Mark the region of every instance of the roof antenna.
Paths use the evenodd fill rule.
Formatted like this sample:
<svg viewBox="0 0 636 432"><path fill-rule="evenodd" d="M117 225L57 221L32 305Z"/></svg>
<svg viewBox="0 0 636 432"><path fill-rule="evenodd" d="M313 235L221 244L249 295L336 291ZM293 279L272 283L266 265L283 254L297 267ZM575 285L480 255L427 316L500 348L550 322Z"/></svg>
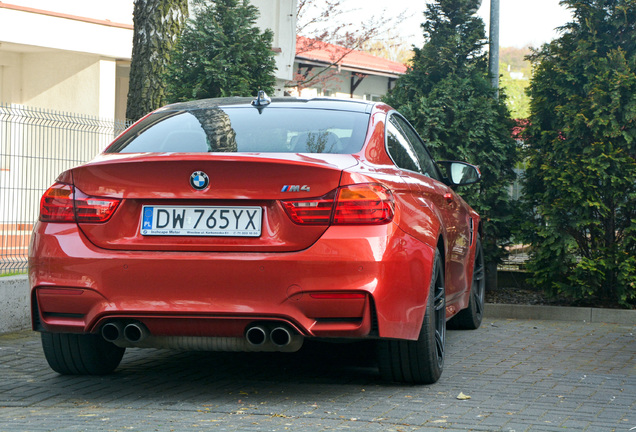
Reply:
<svg viewBox="0 0 636 432"><path fill-rule="evenodd" d="M259 90L258 93L257 98L250 103L254 106L258 108L260 114L262 109L271 103L271 99L263 90Z"/></svg>

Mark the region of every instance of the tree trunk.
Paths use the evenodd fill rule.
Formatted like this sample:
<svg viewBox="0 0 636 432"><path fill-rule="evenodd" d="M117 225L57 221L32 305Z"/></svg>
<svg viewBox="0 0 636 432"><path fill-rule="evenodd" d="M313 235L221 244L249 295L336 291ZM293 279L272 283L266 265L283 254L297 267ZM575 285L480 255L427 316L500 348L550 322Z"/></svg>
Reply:
<svg viewBox="0 0 636 432"><path fill-rule="evenodd" d="M172 49L185 24L188 13L188 0L135 0L133 20L134 24L133 46L126 116L130 120L137 120L149 112L162 106L165 102L165 87L163 76Z"/></svg>

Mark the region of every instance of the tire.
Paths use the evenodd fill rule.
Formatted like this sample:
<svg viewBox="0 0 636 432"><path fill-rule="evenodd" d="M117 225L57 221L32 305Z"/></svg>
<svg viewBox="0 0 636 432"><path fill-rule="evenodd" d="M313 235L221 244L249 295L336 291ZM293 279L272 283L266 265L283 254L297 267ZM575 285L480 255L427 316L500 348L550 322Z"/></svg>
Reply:
<svg viewBox="0 0 636 432"><path fill-rule="evenodd" d="M99 335L88 334L42 333L41 335L43 349L47 362L52 369L62 375L102 375L111 373L119 366L126 348L121 348L105 340Z"/></svg>
<svg viewBox="0 0 636 432"><path fill-rule="evenodd" d="M484 309L485 297L485 270L483 250L480 239L477 239L473 273L469 304L467 308L461 311L449 321L448 326L453 329L468 330L473 330L479 328L482 322Z"/></svg>
<svg viewBox="0 0 636 432"><path fill-rule="evenodd" d="M425 315L418 340L382 340L378 342L378 359L381 376L383 380L414 384L432 384L438 381L443 370L445 350L446 322L444 276L440 254L436 251L428 300Z"/></svg>

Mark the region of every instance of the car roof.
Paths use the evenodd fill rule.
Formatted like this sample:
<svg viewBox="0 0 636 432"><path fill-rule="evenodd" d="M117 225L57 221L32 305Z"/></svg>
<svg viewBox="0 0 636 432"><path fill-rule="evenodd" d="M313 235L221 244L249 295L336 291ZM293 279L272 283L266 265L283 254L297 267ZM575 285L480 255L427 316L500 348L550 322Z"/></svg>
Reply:
<svg viewBox="0 0 636 432"><path fill-rule="evenodd" d="M271 98L271 103L261 107L264 109L272 108L323 109L327 109L370 113L373 107L378 102L348 99L324 98L299 98L286 96ZM227 97L225 98L214 98L185 102L174 103L161 108L156 111L186 111L215 108L244 107L252 107L252 102L256 98L246 97Z"/></svg>

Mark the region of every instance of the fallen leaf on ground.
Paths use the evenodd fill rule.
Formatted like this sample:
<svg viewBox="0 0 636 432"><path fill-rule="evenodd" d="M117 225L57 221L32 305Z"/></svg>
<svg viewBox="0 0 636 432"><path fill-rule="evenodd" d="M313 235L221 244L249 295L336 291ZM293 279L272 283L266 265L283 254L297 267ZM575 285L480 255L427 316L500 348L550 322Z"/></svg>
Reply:
<svg viewBox="0 0 636 432"><path fill-rule="evenodd" d="M462 392L460 392L460 393L457 397L458 400L466 400L471 399L471 396L467 395L466 395Z"/></svg>

